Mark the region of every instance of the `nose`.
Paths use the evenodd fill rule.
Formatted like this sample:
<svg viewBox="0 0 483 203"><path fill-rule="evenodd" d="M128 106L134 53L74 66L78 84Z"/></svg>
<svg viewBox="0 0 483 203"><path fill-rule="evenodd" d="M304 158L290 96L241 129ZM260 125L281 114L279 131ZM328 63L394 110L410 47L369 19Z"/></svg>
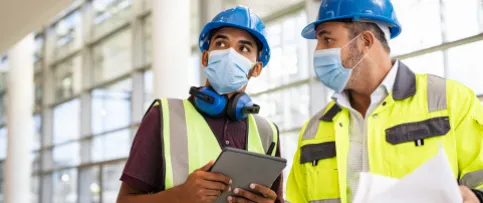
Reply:
<svg viewBox="0 0 483 203"><path fill-rule="evenodd" d="M328 49L326 48L328 48L327 45L326 47L324 43L319 40L317 41L316 50Z"/></svg>

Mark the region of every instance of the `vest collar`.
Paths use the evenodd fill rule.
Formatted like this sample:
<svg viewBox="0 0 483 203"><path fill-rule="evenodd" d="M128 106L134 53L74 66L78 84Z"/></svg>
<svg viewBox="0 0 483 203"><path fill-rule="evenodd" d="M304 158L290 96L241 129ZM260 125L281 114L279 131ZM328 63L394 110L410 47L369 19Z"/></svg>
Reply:
<svg viewBox="0 0 483 203"><path fill-rule="evenodd" d="M399 65L397 74L395 82L393 87L392 94L394 100L398 101L406 99L415 95L416 93L416 76L414 72L409 69L405 64L399 61ZM336 104L334 104L329 110L324 113L320 120L330 122L332 122L334 117L343 109Z"/></svg>
<svg viewBox="0 0 483 203"><path fill-rule="evenodd" d="M416 93L416 77L415 73L408 68L404 63L400 62L399 63L399 67L396 78L393 88L392 95L394 100L398 101L406 99L415 95Z"/></svg>

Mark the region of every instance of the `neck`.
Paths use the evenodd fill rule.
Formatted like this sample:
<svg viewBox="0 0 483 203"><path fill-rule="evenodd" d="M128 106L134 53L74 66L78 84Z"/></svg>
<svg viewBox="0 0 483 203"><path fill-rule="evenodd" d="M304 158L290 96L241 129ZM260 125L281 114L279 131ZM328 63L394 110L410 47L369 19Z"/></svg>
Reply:
<svg viewBox="0 0 483 203"><path fill-rule="evenodd" d="M348 91L351 105L354 109L361 113L364 117L371 103L371 95L382 82L392 67L392 63L389 57L380 57L384 60L378 60L379 63L371 65L375 68L366 68L366 74L362 76L360 82L363 84L357 85L353 88Z"/></svg>

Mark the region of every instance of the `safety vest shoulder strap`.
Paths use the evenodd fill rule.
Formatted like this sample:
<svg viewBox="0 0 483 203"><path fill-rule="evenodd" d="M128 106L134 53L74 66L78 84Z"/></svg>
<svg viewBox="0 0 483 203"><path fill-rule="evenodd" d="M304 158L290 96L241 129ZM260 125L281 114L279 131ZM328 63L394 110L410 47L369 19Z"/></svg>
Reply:
<svg viewBox="0 0 483 203"><path fill-rule="evenodd" d="M304 132L303 130L302 140L307 140L314 139L318 130L319 126L319 122L322 121L332 122L334 117L342 110L339 106L334 103L336 102L332 102L327 105L327 107L319 112L314 116L310 119L306 126Z"/></svg>
<svg viewBox="0 0 483 203"><path fill-rule="evenodd" d="M265 152L267 152L270 150L272 151L271 155L275 155L276 151L276 147L278 143L278 130L274 123L273 123L258 115L253 115L254 120L255 120L258 131L258 133L260 137L261 142ZM273 146L271 149L272 144L273 142Z"/></svg>
<svg viewBox="0 0 483 203"><path fill-rule="evenodd" d="M184 105L184 100L178 99L161 99L162 117L162 142L164 158L166 163L165 172L167 174L165 181L165 185L169 187L181 184L185 181L190 172L185 168L189 165L188 144L188 134L186 126L186 115ZM176 161L171 160L173 156L176 157Z"/></svg>
<svg viewBox="0 0 483 203"><path fill-rule="evenodd" d="M442 110L446 110L447 108L447 102L446 83L446 79L435 75L427 74L427 97L428 111L429 113Z"/></svg>

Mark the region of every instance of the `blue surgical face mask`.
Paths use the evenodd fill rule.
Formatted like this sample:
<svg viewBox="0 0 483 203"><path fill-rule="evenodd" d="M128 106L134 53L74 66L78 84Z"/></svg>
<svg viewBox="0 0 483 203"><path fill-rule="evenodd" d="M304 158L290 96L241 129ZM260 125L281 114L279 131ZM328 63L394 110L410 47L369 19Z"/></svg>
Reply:
<svg viewBox="0 0 483 203"><path fill-rule="evenodd" d="M250 70L254 65L254 63L234 50L233 48L222 50L215 50L210 52L209 55L208 64L204 71L210 83L213 88L218 94L222 95L238 91L240 89L248 83L248 79L247 76Z"/></svg>
<svg viewBox="0 0 483 203"><path fill-rule="evenodd" d="M317 76L320 81L325 85L331 89L338 93L342 92L345 88L350 78L353 69L358 66L361 61L367 54L362 57L359 61L352 69L346 68L342 65L341 50L352 42L360 36L359 35L340 48L333 48L329 49L317 50L314 53L314 69Z"/></svg>

